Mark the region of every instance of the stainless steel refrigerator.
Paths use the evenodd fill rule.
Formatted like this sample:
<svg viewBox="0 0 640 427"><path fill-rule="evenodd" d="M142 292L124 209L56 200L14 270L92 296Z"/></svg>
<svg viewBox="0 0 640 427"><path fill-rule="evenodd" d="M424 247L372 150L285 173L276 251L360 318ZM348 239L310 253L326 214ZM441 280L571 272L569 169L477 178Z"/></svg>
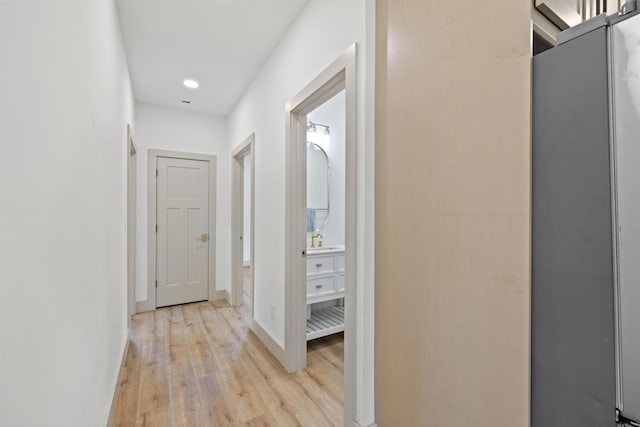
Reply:
<svg viewBox="0 0 640 427"><path fill-rule="evenodd" d="M559 45L533 58L532 226L532 284L531 427L640 426L640 15L631 1L619 16L600 16L560 34Z"/></svg>

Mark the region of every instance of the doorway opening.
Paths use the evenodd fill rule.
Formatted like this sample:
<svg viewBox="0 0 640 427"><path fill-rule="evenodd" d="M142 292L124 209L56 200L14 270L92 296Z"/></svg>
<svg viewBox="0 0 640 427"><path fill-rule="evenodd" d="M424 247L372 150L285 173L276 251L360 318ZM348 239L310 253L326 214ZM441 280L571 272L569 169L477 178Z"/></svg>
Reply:
<svg viewBox="0 0 640 427"><path fill-rule="evenodd" d="M355 385L356 351L355 302L356 288L356 215L357 211L356 182L357 103L356 92L356 45L354 44L287 104L285 271L285 368L292 373L301 370L307 366L307 349L314 351L317 346L316 338L334 340L343 333L344 425L353 425L355 418L356 389ZM341 343L329 342L331 346Z"/></svg>
<svg viewBox="0 0 640 427"><path fill-rule="evenodd" d="M127 308L128 312L127 321L128 328L131 326L131 317L136 314L136 299L135 295L136 281L136 219L137 211L136 207L137 195L137 165L136 148L133 137L133 131L131 125L127 125Z"/></svg>
<svg viewBox="0 0 640 427"><path fill-rule="evenodd" d="M317 340L344 332L345 262L345 153L345 128L346 112L345 91L343 90L307 114L306 166L307 248L306 278L307 288L307 325L306 338L308 342L308 348L317 346ZM328 338L320 342L332 342Z"/></svg>
<svg viewBox="0 0 640 427"><path fill-rule="evenodd" d="M232 153L232 270L232 281L231 304L236 306L245 305L253 320L254 248L254 179L255 162L254 149L255 137L253 133L239 145Z"/></svg>

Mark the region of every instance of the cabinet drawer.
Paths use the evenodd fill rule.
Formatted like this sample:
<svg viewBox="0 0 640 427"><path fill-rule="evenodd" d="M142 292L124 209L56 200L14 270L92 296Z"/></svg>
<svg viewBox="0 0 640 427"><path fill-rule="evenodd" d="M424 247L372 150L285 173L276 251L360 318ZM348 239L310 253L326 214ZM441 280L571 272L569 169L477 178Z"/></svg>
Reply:
<svg viewBox="0 0 640 427"><path fill-rule="evenodd" d="M343 292L345 289L345 276L343 275L337 275L335 279L335 288L337 292Z"/></svg>
<svg viewBox="0 0 640 427"><path fill-rule="evenodd" d="M327 256L322 256L307 258L307 275L319 274L326 273L332 273L335 269L335 264L334 266L335 259L333 255Z"/></svg>
<svg viewBox="0 0 640 427"><path fill-rule="evenodd" d="M325 277L327 278L322 278L307 280L307 298L318 297L326 294L330 294L335 292L335 281L334 277Z"/></svg>
<svg viewBox="0 0 640 427"><path fill-rule="evenodd" d="M345 256L344 254L340 254L336 256L336 271L340 272L344 272L345 268Z"/></svg>

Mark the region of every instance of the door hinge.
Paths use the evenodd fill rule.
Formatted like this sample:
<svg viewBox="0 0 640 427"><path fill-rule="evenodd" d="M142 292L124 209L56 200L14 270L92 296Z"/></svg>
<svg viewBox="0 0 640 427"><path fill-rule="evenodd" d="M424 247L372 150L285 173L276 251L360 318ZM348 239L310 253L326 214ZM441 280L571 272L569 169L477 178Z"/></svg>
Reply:
<svg viewBox="0 0 640 427"><path fill-rule="evenodd" d="M157 168L156 170L156 177L160 176L159 175L159 172Z"/></svg>
<svg viewBox="0 0 640 427"><path fill-rule="evenodd" d="M156 279L155 282L155 286L157 289L158 285L157 287L158 283Z"/></svg>
<svg viewBox="0 0 640 427"><path fill-rule="evenodd" d="M158 226L156 223L155 230L157 234L158 231Z"/></svg>

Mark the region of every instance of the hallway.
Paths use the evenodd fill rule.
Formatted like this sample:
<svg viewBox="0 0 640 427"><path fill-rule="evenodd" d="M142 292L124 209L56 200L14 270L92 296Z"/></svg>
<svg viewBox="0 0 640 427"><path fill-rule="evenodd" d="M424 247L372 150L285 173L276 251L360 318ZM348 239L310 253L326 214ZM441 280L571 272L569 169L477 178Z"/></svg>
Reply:
<svg viewBox="0 0 640 427"><path fill-rule="evenodd" d="M307 370L289 375L248 328L248 316L244 307L230 307L227 303L203 303L171 307L135 316L131 332L131 340L126 361L119 383L115 426L176 426L341 426L343 413L343 339L341 334L314 341L309 346Z"/></svg>
<svg viewBox="0 0 640 427"><path fill-rule="evenodd" d="M587 0L497 0L456 4L426 0L162 0L0 0L0 50L6 63L0 70L3 207L0 260L6 303L0 313L0 427L229 426L461 427L528 427L532 424L533 258L533 41L536 35L556 45L560 29L541 9L586 4ZM305 370L302 328L310 294L336 301L345 290L345 332L309 342ZM310 205L305 144L313 128L329 159L323 170L322 212ZM344 204L345 216L332 215L326 227L344 230L345 239L329 239L310 258L302 229L328 234L303 220L338 212ZM344 126L310 118L329 94L336 96L345 86ZM195 277L201 291L192 298L158 300L158 289L185 286ZM250 257L252 285L243 290L250 303L243 308L239 272ZM597 0L614 16L625 0ZM239 204L250 207L248 227L239 227ZM576 131L584 132L590 116L575 114ZM613 415L597 398L579 401ZM613 96L601 105L600 121L611 117L609 108ZM581 67L575 78L597 76L592 67ZM237 157L250 147L250 161L238 168ZM558 173L564 180L578 169L564 166ZM588 235L579 244L603 249ZM624 8L640 15L640 0ZM319 274L313 278L302 275L304 265ZM595 188L578 180L584 196ZM246 238L250 256L237 249ZM624 16L599 17L598 25ZM574 414L560 404L562 417ZM580 226L570 215L565 224ZM544 250L552 262L556 252Z"/></svg>

